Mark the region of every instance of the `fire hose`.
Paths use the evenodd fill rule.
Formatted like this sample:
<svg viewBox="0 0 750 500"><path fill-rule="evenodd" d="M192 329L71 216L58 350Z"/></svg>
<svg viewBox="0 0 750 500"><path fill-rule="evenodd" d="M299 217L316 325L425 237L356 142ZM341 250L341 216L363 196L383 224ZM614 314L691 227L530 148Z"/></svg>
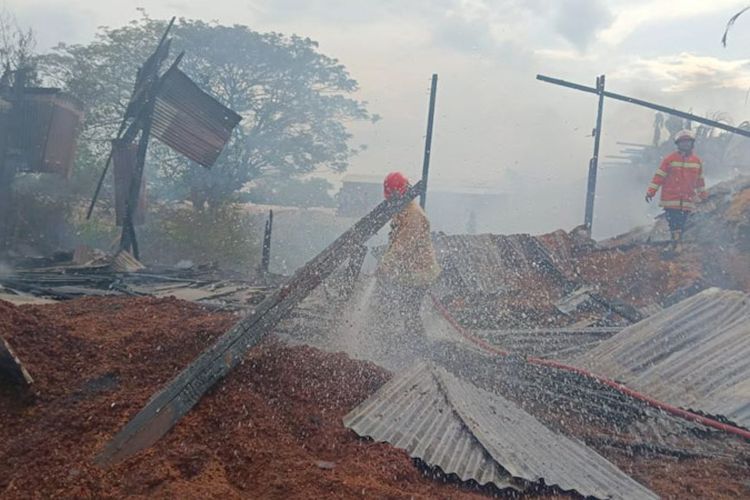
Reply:
<svg viewBox="0 0 750 500"><path fill-rule="evenodd" d="M632 398L645 403L655 408L666 412L679 418L719 430L750 440L750 431L736 426L677 407L655 399L632 389L616 381L581 368L556 361L537 357L526 357L525 361L530 364L548 367L575 373L594 380ZM433 293L429 295L435 307L444 319L464 338L486 352L499 356L510 356L510 352L499 348L473 334L461 325L457 321Z"/></svg>

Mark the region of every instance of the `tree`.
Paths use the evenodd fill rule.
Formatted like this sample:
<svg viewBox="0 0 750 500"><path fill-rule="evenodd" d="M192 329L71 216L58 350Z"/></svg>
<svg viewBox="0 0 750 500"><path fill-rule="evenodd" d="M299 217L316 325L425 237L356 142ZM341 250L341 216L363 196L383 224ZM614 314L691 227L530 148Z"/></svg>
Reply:
<svg viewBox="0 0 750 500"><path fill-rule="evenodd" d="M349 146L350 135L345 124L351 120L377 120L378 116L368 114L365 103L350 97L357 89L357 83L337 60L321 54L316 43L308 38L271 33L259 33L240 25L226 26L194 20L180 19L171 32L173 56L184 50L186 54L180 67L203 88L244 117L213 169L206 170L158 145L151 148L150 169L156 168L156 178L151 177L151 190L163 197L191 197L195 207L216 206L228 201L250 181L269 173L284 177L301 175L323 167L343 172L356 149ZM86 167L100 170L109 146L107 140L112 137L127 104L137 69L151 52L167 25L166 21L151 19L144 12L140 18L121 28L101 28L94 41L86 45L60 45L42 59L40 68L46 78L77 96L87 105L87 119L81 143L95 163Z"/></svg>
<svg viewBox="0 0 750 500"><path fill-rule="evenodd" d="M27 84L37 83L36 70L36 38L32 28L22 29L13 15L2 9L0 13L0 64L3 71L24 71Z"/></svg>

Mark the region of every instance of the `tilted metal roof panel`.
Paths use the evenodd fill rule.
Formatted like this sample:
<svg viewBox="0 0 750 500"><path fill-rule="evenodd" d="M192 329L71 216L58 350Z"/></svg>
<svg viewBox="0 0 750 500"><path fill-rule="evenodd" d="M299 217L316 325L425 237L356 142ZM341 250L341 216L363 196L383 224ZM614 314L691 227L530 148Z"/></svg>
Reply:
<svg viewBox="0 0 750 500"><path fill-rule="evenodd" d="M170 69L165 75L157 97L153 115L152 131L155 136L170 147L205 167L211 167L231 137L232 130L241 120L241 116L225 106L201 89L186 75L175 67Z"/></svg>

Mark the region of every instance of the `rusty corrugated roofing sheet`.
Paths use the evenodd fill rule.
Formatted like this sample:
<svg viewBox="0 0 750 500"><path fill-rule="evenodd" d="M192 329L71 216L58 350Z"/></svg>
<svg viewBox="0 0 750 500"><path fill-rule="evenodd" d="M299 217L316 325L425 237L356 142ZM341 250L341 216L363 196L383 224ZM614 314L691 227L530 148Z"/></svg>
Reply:
<svg viewBox="0 0 750 500"><path fill-rule="evenodd" d="M231 136L232 130L241 121L241 116L225 106L197 86L190 78L174 66L166 73L156 101L153 117L152 133L160 140L172 148L196 162L209 168L216 160Z"/></svg>
<svg viewBox="0 0 750 500"><path fill-rule="evenodd" d="M654 494L625 474L590 448L553 432L510 401L460 380L441 368L429 363L421 363L391 381L344 418L344 424L358 434L380 441L386 441L448 474L456 474L462 481L474 480L481 484L491 483L500 488L524 489L528 484L543 481L547 485L598 498L657 498Z"/></svg>
<svg viewBox="0 0 750 500"><path fill-rule="evenodd" d="M750 298L743 292L721 290L712 288L668 308L626 329L587 353L575 359L574 363L619 381L650 396L674 405L724 417L746 428L750 428Z"/></svg>
<svg viewBox="0 0 750 500"><path fill-rule="evenodd" d="M436 248L441 265L445 270L452 272L454 285L476 292L492 294L528 286L529 280L535 278L555 289L555 298L560 298L569 281L565 274L557 265L555 258L539 239L527 234L507 235L482 234L478 235L452 235L438 234L435 239Z"/></svg>

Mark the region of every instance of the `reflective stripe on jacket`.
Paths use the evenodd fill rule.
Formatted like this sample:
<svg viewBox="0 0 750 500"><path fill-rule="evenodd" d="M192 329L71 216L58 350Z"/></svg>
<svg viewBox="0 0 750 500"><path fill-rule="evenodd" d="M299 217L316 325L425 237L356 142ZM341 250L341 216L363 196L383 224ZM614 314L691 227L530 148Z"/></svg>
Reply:
<svg viewBox="0 0 750 500"><path fill-rule="evenodd" d="M391 281L405 285L414 286L428 286L432 284L440 273L440 269L432 242L430 231L430 225L426 215L416 201L412 201L400 212L393 217L391 225L392 229L390 234L388 247L382 257L378 271L381 276Z"/></svg>
<svg viewBox="0 0 750 500"><path fill-rule="evenodd" d="M660 205L665 208L674 208L689 211L695 209L696 197L705 198L706 194L702 163L699 157L694 154L684 156L678 151L669 155L663 159L652 180L647 192L649 196L654 196L661 187L661 200Z"/></svg>

